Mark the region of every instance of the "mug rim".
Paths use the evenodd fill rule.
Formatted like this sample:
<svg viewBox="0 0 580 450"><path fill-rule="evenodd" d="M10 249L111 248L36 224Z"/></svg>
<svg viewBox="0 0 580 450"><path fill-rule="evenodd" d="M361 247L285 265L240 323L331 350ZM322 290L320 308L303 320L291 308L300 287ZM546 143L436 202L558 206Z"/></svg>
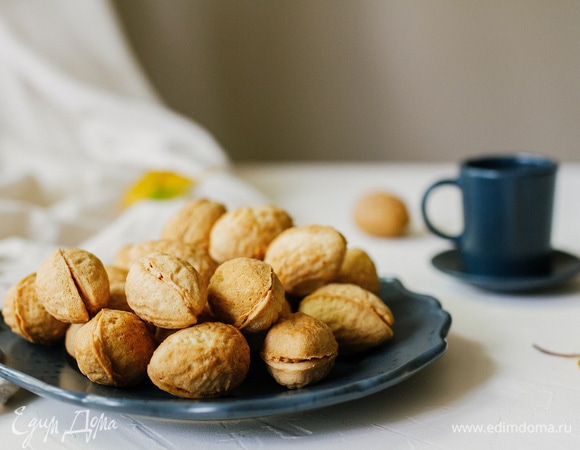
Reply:
<svg viewBox="0 0 580 450"><path fill-rule="evenodd" d="M526 153L516 153L514 154L496 154L484 155L467 159L462 164L462 169L470 172L474 172L486 176L518 176L534 174L539 175L551 174L555 172L559 164L554 160L544 156Z"/></svg>

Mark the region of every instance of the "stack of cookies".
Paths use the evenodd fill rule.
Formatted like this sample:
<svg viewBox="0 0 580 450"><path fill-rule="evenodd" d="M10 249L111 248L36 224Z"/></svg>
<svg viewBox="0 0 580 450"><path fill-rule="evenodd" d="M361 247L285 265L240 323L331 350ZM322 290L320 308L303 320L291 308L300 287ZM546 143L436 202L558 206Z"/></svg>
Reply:
<svg viewBox="0 0 580 450"><path fill-rule="evenodd" d="M105 265L93 254L78 248L58 249L41 263L37 271L12 286L6 295L2 312L6 323L15 333L33 343L43 345L64 345L82 373L95 383L124 387L133 386L148 378L159 388L176 396L187 398L212 398L226 395L245 381L251 364L264 364L276 382L293 390L319 382L331 372L337 356L364 352L393 338L393 316L387 305L378 297L379 279L374 263L364 250L348 247L345 237L332 227L320 225L295 225L288 212L271 205L250 206L228 211L222 203L202 198L192 200L168 220L158 240L128 244L119 249L111 265Z"/></svg>

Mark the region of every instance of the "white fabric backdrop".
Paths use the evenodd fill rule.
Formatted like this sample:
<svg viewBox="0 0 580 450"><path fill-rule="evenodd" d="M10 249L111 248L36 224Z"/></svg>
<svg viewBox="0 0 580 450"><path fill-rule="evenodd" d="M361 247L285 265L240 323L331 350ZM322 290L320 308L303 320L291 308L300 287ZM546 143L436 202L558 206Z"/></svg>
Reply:
<svg viewBox="0 0 580 450"><path fill-rule="evenodd" d="M124 211L118 206L124 190L146 170L168 170L205 181L198 184L192 195L213 197L231 207L264 200L260 194L234 177L228 170L228 156L207 130L173 112L163 105L136 63L120 29L113 9L107 0L0 0L0 303L8 286L37 269L40 260L58 246L78 246L92 251L107 264L122 243L156 238L163 222L184 200L138 203Z"/></svg>

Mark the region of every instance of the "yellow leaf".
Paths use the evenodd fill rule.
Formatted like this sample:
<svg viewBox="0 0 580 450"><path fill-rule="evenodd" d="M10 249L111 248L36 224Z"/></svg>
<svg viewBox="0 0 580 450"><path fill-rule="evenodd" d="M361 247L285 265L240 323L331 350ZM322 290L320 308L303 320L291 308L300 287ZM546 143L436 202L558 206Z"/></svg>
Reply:
<svg viewBox="0 0 580 450"><path fill-rule="evenodd" d="M138 201L147 199L160 200L170 199L185 195L189 193L191 188L195 183L193 179L168 171L148 171L127 190L123 198L122 202L125 207L130 205Z"/></svg>

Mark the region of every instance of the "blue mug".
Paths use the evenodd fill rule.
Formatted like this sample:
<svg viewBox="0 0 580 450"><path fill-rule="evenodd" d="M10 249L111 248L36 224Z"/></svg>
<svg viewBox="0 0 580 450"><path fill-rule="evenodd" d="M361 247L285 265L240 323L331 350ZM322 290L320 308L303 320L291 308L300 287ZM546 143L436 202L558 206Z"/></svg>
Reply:
<svg viewBox="0 0 580 450"><path fill-rule="evenodd" d="M551 233L557 163L544 157L524 154L515 155L487 156L466 160L461 164L459 176L454 179L445 179L432 184L426 191L422 200L422 215L428 229L436 235L453 242L459 251L466 273L495 276L525 276L545 274L551 269ZM428 199L433 190L444 185L458 186L462 194L463 218L463 231L455 236L439 230L429 219L427 211Z"/></svg>

